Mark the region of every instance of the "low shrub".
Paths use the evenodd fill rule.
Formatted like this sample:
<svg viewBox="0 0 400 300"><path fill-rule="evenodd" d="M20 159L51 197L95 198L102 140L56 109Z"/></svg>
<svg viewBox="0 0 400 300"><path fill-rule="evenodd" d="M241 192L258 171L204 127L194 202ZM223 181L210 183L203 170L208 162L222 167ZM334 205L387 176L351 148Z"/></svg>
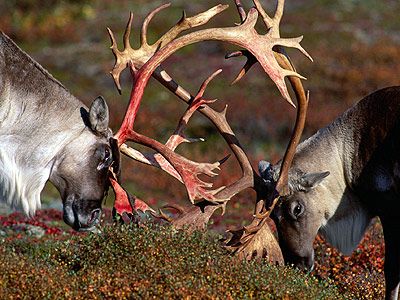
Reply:
<svg viewBox="0 0 400 300"><path fill-rule="evenodd" d="M199 232L190 234L167 227L151 226L141 227L131 225L127 226L106 226L101 235L74 236L68 240L47 239L34 241L30 239L15 239L3 242L0 251L0 294L3 298L16 299L96 299L100 298L137 299L161 298L166 299L176 298L193 299L339 299L343 297L338 290L327 282L288 267L277 267L258 261L246 262L237 260L226 253L221 247L217 236Z"/></svg>

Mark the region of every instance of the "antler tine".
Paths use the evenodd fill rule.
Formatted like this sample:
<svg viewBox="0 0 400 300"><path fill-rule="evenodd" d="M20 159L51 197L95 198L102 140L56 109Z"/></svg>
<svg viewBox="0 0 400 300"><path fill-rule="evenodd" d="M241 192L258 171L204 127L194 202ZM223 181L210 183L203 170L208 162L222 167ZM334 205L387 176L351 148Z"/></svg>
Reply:
<svg viewBox="0 0 400 300"><path fill-rule="evenodd" d="M171 217L164 213L163 209L171 209L175 210L181 215L185 213L185 210L181 207L177 205L176 205L166 204L168 205L164 205L158 210L159 212L158 214L154 213L152 213L152 216L159 219L162 219L168 222L169 223L173 224L174 220L175 219Z"/></svg>
<svg viewBox="0 0 400 300"><path fill-rule="evenodd" d="M263 8L259 0L253 0L253 2L255 6L260 14L263 20L265 25L266 25L267 29L270 29L273 25L273 19L270 17L268 15L264 9ZM278 2L279 4L279 1Z"/></svg>
<svg viewBox="0 0 400 300"><path fill-rule="evenodd" d="M227 59L235 57L244 56L248 59L247 60L245 64L236 77L231 83L231 85L233 85L242 79L243 76L247 74L247 73L255 63L257 63L256 59L249 51L245 50L239 50L241 51L237 51L230 53L229 53L224 57Z"/></svg>
<svg viewBox="0 0 400 300"><path fill-rule="evenodd" d="M277 45L287 47L296 48L312 62L313 62L313 58L311 56L300 44L303 38L303 36L299 36L301 37L293 38L287 38L278 42ZM306 79L304 77L296 73L296 72L293 65L290 70L286 70L289 72L288 75L286 76L294 76L298 77L302 79ZM279 52L283 55L285 55L288 59L288 57L282 48ZM290 75L291 72L295 72L291 74Z"/></svg>
<svg viewBox="0 0 400 300"><path fill-rule="evenodd" d="M172 165L161 156L156 154L156 155L152 153L144 154L137 150L130 147L124 143L120 147L120 151L127 156L139 162L159 168L163 170L175 178L182 183L184 182L178 172L174 169Z"/></svg>
<svg viewBox="0 0 400 300"><path fill-rule="evenodd" d="M182 16L178 23L174 26L158 40L155 44L161 48L162 47L173 40L182 32L188 29L206 24L213 17L227 9L230 5L225 5L219 4L204 12L196 15L192 17L186 17L185 11L183 11Z"/></svg>
<svg viewBox="0 0 400 300"><path fill-rule="evenodd" d="M107 29L111 42L110 50L111 48L113 53L117 59L117 55L115 55L120 53L120 52L118 48L118 46L114 35L111 29L107 27Z"/></svg>
<svg viewBox="0 0 400 300"><path fill-rule="evenodd" d="M122 52L118 50L118 46L113 33L110 28L107 28L112 45L110 47L112 50L113 55L114 55L116 60L114 68L110 72L113 78L115 84L119 93L121 93L121 87L119 77L120 77L120 73L126 68L126 64L124 64L121 61Z"/></svg>
<svg viewBox="0 0 400 300"><path fill-rule="evenodd" d="M156 213L152 213L152 216L158 219L161 219L167 221L168 223L172 223L173 220L174 219L163 212L162 208L159 208L158 210L158 214Z"/></svg>
<svg viewBox="0 0 400 300"><path fill-rule="evenodd" d="M198 110L202 105L215 102L217 100L207 100L203 99L204 93L208 85L216 76L222 72L222 69L218 69L205 80L202 84L197 94L180 120L177 128L172 136L168 140L166 144L171 150L175 150L177 146L184 142L191 142L185 135L184 137L183 131L185 130L189 120L192 116L194 112Z"/></svg>
<svg viewBox="0 0 400 300"><path fill-rule="evenodd" d="M276 11L273 19L279 24L279 23L281 20L283 15L284 9L285 0L278 0L277 5Z"/></svg>
<svg viewBox="0 0 400 300"><path fill-rule="evenodd" d="M243 6L241 2L241 0L235 0L236 7L240 18L241 19L241 23L243 23L245 21L246 17L246 13Z"/></svg>
<svg viewBox="0 0 400 300"><path fill-rule="evenodd" d="M123 36L123 40L124 48L127 49L132 49L130 43L130 35L132 26L133 18L133 14L131 11L130 14L128 22L126 26L125 31Z"/></svg>
<svg viewBox="0 0 400 300"><path fill-rule="evenodd" d="M264 218L259 218L257 219L261 220L258 224L251 226L253 225L248 226L244 226L245 232L248 236L249 235L253 234L260 230L261 227L264 226L265 223L267 219L265 218L267 217L262 217Z"/></svg>
<svg viewBox="0 0 400 300"><path fill-rule="evenodd" d="M118 45L111 29L107 27L107 29L111 42L110 50L111 49L116 61L114 67L110 73L112 76L119 93L121 93L121 89L120 80L119 81L120 74L126 67L126 63L123 58L123 52L122 52L118 49ZM134 16L131 14L129 19L128 24L131 24L131 18ZM128 32L128 28L126 28L124 36L128 36L126 33ZM130 28L129 31L130 33Z"/></svg>
<svg viewBox="0 0 400 300"><path fill-rule="evenodd" d="M147 32L149 23L150 23L154 16L162 10L170 6L171 4L172 3L167 3L158 7L148 14L144 20L143 24L142 25L140 38L140 42L142 46L148 46L147 37Z"/></svg>
<svg viewBox="0 0 400 300"><path fill-rule="evenodd" d="M270 216L270 214L272 211L272 209L268 209L268 210L262 213L257 213L253 215L254 218L260 220L266 219L266 218Z"/></svg>
<svg viewBox="0 0 400 300"><path fill-rule="evenodd" d="M282 19L284 8L284 0L278 0L274 16L273 18L269 17L268 15L263 8L259 0L253 0L253 2L257 9L261 15L264 23L266 25L267 29L271 29L273 31L273 35L278 38L280 37L279 27L281 19Z"/></svg>
<svg viewBox="0 0 400 300"><path fill-rule="evenodd" d="M202 84L195 98L195 99L200 98L202 98L206 89L208 85L216 76L222 72L222 69L218 69L207 78Z"/></svg>
<svg viewBox="0 0 400 300"><path fill-rule="evenodd" d="M165 209L171 209L176 210L179 214L183 214L185 211L186 210L182 207L178 205L166 204L168 205L164 205L160 208Z"/></svg>

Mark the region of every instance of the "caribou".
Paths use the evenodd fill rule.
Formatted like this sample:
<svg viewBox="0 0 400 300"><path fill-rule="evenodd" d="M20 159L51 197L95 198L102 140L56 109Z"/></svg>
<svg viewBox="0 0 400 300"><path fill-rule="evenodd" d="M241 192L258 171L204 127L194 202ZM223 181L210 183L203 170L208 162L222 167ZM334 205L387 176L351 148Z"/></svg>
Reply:
<svg viewBox="0 0 400 300"><path fill-rule="evenodd" d="M5 33L0 33L0 200L15 208L21 209L27 216L32 216L41 205L40 194L48 180L57 188L62 198L64 221L76 230L84 231L95 230L101 214L102 201L108 186L108 170L113 161L113 152L112 131L108 128L109 114L107 105L102 97L95 98L89 109L79 100L69 93L65 87L23 51Z"/></svg>
<svg viewBox="0 0 400 300"><path fill-rule="evenodd" d="M289 172L289 193L280 199L272 213L279 235L279 243L286 262L311 270L314 262L313 242L318 232L330 243L345 254L349 255L359 244L372 218L379 217L383 228L385 243L385 259L386 299L397 299L400 279L400 214L397 208L400 184L400 158L397 157L400 152L400 87L391 87L377 91L366 97L340 116L335 121L300 144L297 150ZM268 187L272 189L278 177L280 166L261 161L259 165L260 173Z"/></svg>

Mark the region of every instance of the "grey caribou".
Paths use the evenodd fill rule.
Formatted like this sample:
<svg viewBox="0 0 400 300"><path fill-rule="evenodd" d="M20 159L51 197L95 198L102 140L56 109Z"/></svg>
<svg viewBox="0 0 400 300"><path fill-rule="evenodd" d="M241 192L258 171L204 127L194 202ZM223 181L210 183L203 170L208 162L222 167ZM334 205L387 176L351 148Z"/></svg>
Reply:
<svg viewBox="0 0 400 300"><path fill-rule="evenodd" d="M279 242L286 262L292 263L301 268L312 269L314 261L313 240L320 233L344 254L349 254L356 248L373 217L378 216L382 223L385 241L385 259L386 299L397 299L400 279L400 214L399 210L400 186L400 86L380 90L366 97L339 117L330 125L322 129L299 145L289 172L289 195L281 198L271 214L278 228ZM259 163L260 172L267 186L273 188L279 172L279 163L273 166L264 160Z"/></svg>
<svg viewBox="0 0 400 300"><path fill-rule="evenodd" d="M108 169L113 160L112 150L110 140L112 133L108 126L108 108L103 98L99 97L94 101L89 109L79 100L69 93L62 84L52 77L47 71L24 52L8 37L4 33L0 33L0 201L21 209L31 217L40 206L40 193L49 179L60 192L63 203L63 213L65 222L77 230L94 230L101 214L101 204L108 185Z"/></svg>

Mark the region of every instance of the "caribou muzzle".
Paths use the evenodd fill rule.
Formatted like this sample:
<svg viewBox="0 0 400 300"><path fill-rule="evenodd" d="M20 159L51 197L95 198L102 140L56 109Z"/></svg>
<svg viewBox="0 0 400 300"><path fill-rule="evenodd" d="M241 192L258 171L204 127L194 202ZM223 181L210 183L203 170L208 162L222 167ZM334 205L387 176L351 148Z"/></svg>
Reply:
<svg viewBox="0 0 400 300"><path fill-rule="evenodd" d="M74 230L81 231L85 231L98 232L96 225L100 223L101 209L101 200L85 200L81 199L75 195L71 195L67 197L64 203L63 214L63 218L66 224L70 225Z"/></svg>
<svg viewBox="0 0 400 300"><path fill-rule="evenodd" d="M307 272L312 272L314 268L314 251L313 251L308 255L304 256L300 256L294 255L284 249L282 249L282 253L284 257L285 262L289 265L293 265L299 269L304 271Z"/></svg>

